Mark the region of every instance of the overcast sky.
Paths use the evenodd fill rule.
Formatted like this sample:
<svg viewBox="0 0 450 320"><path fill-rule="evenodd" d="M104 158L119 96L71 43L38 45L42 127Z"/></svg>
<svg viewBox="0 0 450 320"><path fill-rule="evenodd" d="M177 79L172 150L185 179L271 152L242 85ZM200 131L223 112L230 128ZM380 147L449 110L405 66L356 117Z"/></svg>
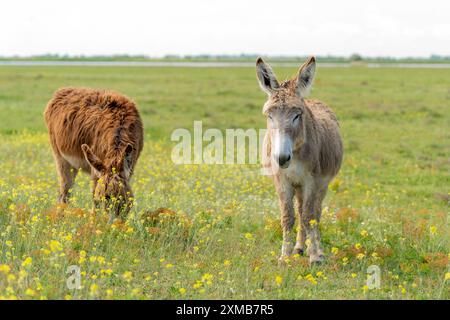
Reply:
<svg viewBox="0 0 450 320"><path fill-rule="evenodd" d="M252 53L266 55L348 55L356 52L368 56L428 56L432 54L450 55L450 0L409 1L389 0L366 1L360 0L337 0L333 1L315 0L263 1L229 0L162 0L129 0L125 1L105 0L1 0L0 11L0 55L30 55L52 53L77 55L120 54L143 54L153 56L162 56L168 54L229 54Z"/></svg>

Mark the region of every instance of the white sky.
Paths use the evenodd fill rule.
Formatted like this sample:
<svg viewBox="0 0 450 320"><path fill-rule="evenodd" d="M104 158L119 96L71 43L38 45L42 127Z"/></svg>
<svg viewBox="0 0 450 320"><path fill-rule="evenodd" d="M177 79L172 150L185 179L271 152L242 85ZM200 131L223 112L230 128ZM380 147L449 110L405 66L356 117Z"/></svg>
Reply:
<svg viewBox="0 0 450 320"><path fill-rule="evenodd" d="M169 54L229 54L252 53L266 55L348 55L355 52L368 56L428 56L433 53L450 56L450 0L409 1L393 0L366 1L362 0L337 0L333 1L315 0L264 1L228 0L141 0L108 0L0 0L0 55L29 55L51 53L78 55L83 54L144 54L154 56Z"/></svg>

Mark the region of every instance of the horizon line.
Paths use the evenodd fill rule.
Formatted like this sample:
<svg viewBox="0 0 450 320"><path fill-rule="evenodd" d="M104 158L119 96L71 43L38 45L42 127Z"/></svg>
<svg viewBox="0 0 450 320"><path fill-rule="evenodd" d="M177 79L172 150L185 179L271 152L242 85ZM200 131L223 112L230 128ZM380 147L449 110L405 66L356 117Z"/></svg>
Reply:
<svg viewBox="0 0 450 320"><path fill-rule="evenodd" d="M41 54L21 55L23 54L0 55L0 59L24 59L47 58L72 59L81 58L85 59L94 58L118 58L122 57L127 58L156 59L166 59L173 58L178 59L201 58L228 58L232 59L241 58L256 58L261 56L263 57L277 59L303 59L312 55L269 54L247 53L229 54L225 53L221 54L209 53L185 54L174 54L170 53L162 55L138 54L121 53L99 54L81 54L59 53L39 53ZM375 59L398 60L407 59L430 60L441 60L450 59L450 54L446 55L442 54L431 54L427 56L391 56L387 55L373 56L369 56L357 53L346 55L320 54L314 55L316 58L351 60L371 60Z"/></svg>

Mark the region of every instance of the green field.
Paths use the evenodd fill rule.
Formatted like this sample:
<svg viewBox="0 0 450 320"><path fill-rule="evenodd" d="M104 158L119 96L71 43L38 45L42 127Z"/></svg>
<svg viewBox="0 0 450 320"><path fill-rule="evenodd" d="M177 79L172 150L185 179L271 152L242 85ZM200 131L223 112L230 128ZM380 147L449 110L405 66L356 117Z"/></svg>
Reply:
<svg viewBox="0 0 450 320"><path fill-rule="evenodd" d="M312 97L330 104L340 120L345 150L344 162L340 173L332 184L325 200L321 228L327 263L319 267L309 268L307 257L292 256L287 266L279 267L277 263L281 242L277 198L271 180L259 174L259 165L173 165L170 156L173 145L169 136L175 128L192 129L194 120L203 120L203 128L265 128L265 119L260 112L266 96L258 88L254 68L21 67L0 67L0 298L37 299L232 299L449 299L450 132L450 69L418 69L320 68L320 61ZM79 174L70 206L56 208L58 184L42 114L46 103L57 88L70 85L113 89L132 97L138 104L145 124L146 143L132 181L137 203L125 223L107 224L107 214L91 214L90 178ZM81 290L67 289L67 268L72 265L81 267ZM367 268L376 264L381 270L381 288L371 290L366 286ZM274 68L280 80L295 74L296 68Z"/></svg>

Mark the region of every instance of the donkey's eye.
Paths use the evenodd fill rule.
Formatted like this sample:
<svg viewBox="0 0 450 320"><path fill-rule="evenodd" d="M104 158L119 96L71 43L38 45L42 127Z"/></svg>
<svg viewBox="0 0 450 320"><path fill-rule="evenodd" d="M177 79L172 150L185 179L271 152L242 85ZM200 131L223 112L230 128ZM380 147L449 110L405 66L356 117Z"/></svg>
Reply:
<svg viewBox="0 0 450 320"><path fill-rule="evenodd" d="M293 118L293 122L294 122L300 118L300 114L298 114Z"/></svg>
<svg viewBox="0 0 450 320"><path fill-rule="evenodd" d="M273 119L271 115L268 115L268 119L272 121Z"/></svg>

